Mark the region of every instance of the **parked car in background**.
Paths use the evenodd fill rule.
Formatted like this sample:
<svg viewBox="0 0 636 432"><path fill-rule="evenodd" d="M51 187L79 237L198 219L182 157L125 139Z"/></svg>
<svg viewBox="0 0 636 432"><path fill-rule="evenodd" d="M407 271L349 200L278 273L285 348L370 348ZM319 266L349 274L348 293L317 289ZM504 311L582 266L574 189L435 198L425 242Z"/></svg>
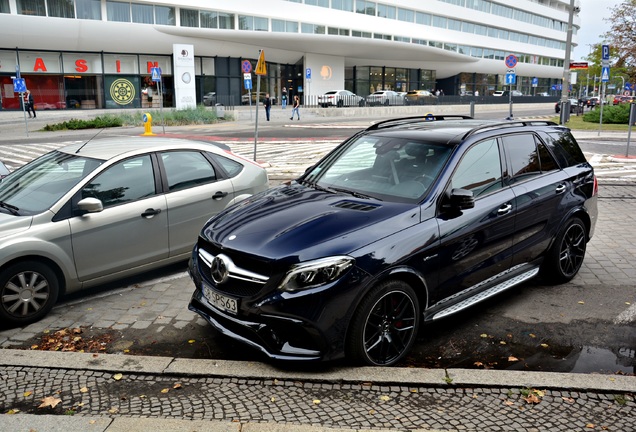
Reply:
<svg viewBox="0 0 636 432"><path fill-rule="evenodd" d="M234 154L225 146L194 141L151 137L119 137L74 144L52 151L15 170L0 181L0 323L15 325L24 325L38 320L47 314L62 294L69 293L187 259L201 227L211 216L252 195L268 188L267 172L258 165Z"/></svg>
<svg viewBox="0 0 636 432"><path fill-rule="evenodd" d="M509 96L511 91L507 90L501 90L493 92L493 96L500 97L505 96ZM523 96L523 92L516 90L512 90L512 96L515 97Z"/></svg>
<svg viewBox="0 0 636 432"><path fill-rule="evenodd" d="M569 107L570 113L576 113L579 107L579 102L577 99L571 98L569 100ZM561 100L560 100L555 103L555 113L560 113L561 109ZM581 107L583 106L582 104Z"/></svg>
<svg viewBox="0 0 636 432"><path fill-rule="evenodd" d="M437 103L438 98L429 91L427 90L413 90L407 92L405 102L406 105L432 105Z"/></svg>
<svg viewBox="0 0 636 432"><path fill-rule="evenodd" d="M251 92L249 93L244 93L241 97L241 104L246 105L250 104L250 97L252 105L258 104L262 104L266 94L267 93L263 92L259 93L258 98L256 92ZM277 99L270 94L270 98L272 105L276 105Z"/></svg>
<svg viewBox="0 0 636 432"><path fill-rule="evenodd" d="M347 90L333 90L327 92L323 95L318 95L318 104L323 107L327 107L331 106L340 107L365 106L366 99Z"/></svg>
<svg viewBox="0 0 636 432"><path fill-rule="evenodd" d="M207 92L203 97L202 101L203 105L208 106L212 106L216 105L216 93L214 92Z"/></svg>
<svg viewBox="0 0 636 432"><path fill-rule="evenodd" d="M188 267L195 287L189 306L221 333L253 347L272 359L312 361L346 358L358 364L393 366L408 354L423 323L444 318L541 274L543 283L561 283L571 280L581 267L597 218L597 183L594 172L569 129L546 121L487 121L458 116L431 116L428 122L421 116L382 121L349 138L294 181L254 196L212 218L201 230Z"/></svg>
<svg viewBox="0 0 636 432"><path fill-rule="evenodd" d="M366 105L382 105L386 106L393 105L404 105L404 98L401 94L394 91L384 90L380 91L377 91L371 94L366 97Z"/></svg>

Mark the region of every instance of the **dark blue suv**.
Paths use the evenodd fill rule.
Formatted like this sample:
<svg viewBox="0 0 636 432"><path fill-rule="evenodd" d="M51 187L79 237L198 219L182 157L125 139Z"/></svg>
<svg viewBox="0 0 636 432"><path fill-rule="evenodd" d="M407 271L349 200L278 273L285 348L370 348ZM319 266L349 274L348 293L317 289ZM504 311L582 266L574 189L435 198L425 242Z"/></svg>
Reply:
<svg viewBox="0 0 636 432"><path fill-rule="evenodd" d="M412 346L422 322L443 318L539 275L552 284L571 280L580 269L597 217L597 183L593 170L568 129L547 121L479 121L461 116L431 116L388 120L376 124L345 141L296 180L247 199L209 220L202 230L191 257L190 273L196 287L189 306L221 333L251 345L275 360L330 360L346 356L354 362L371 365L393 365L402 359Z"/></svg>

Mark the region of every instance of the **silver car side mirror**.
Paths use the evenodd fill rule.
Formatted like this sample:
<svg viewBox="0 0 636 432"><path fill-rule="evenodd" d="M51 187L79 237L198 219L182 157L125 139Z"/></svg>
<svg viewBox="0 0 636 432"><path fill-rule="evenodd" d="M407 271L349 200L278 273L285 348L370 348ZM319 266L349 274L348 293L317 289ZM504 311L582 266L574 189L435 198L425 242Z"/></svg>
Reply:
<svg viewBox="0 0 636 432"><path fill-rule="evenodd" d="M103 211L103 204L98 198L88 197L83 199L78 202L78 208L83 212L88 213L92 213L99 212Z"/></svg>

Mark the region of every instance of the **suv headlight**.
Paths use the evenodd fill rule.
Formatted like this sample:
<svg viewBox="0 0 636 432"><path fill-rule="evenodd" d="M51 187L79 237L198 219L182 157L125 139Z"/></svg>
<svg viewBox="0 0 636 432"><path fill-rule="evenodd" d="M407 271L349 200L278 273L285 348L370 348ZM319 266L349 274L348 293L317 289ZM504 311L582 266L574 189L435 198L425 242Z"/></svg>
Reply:
<svg viewBox="0 0 636 432"><path fill-rule="evenodd" d="M334 256L294 265L290 269L285 276L278 289L285 291L296 291L319 286L332 282L342 276L348 268L352 266L354 262L353 258L345 256Z"/></svg>

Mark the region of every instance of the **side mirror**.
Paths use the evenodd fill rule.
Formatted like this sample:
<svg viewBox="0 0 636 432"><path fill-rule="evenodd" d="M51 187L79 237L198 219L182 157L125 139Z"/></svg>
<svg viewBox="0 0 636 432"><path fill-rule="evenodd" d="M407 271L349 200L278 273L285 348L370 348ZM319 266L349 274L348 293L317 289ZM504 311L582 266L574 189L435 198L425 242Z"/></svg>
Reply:
<svg viewBox="0 0 636 432"><path fill-rule="evenodd" d="M96 198L89 197L83 199L78 202L78 207L82 213L94 213L103 211L103 206L102 201Z"/></svg>
<svg viewBox="0 0 636 432"><path fill-rule="evenodd" d="M473 192L465 189L458 188L456 189L452 189L450 196L450 205L451 209L460 210L474 208L475 201L474 199Z"/></svg>

